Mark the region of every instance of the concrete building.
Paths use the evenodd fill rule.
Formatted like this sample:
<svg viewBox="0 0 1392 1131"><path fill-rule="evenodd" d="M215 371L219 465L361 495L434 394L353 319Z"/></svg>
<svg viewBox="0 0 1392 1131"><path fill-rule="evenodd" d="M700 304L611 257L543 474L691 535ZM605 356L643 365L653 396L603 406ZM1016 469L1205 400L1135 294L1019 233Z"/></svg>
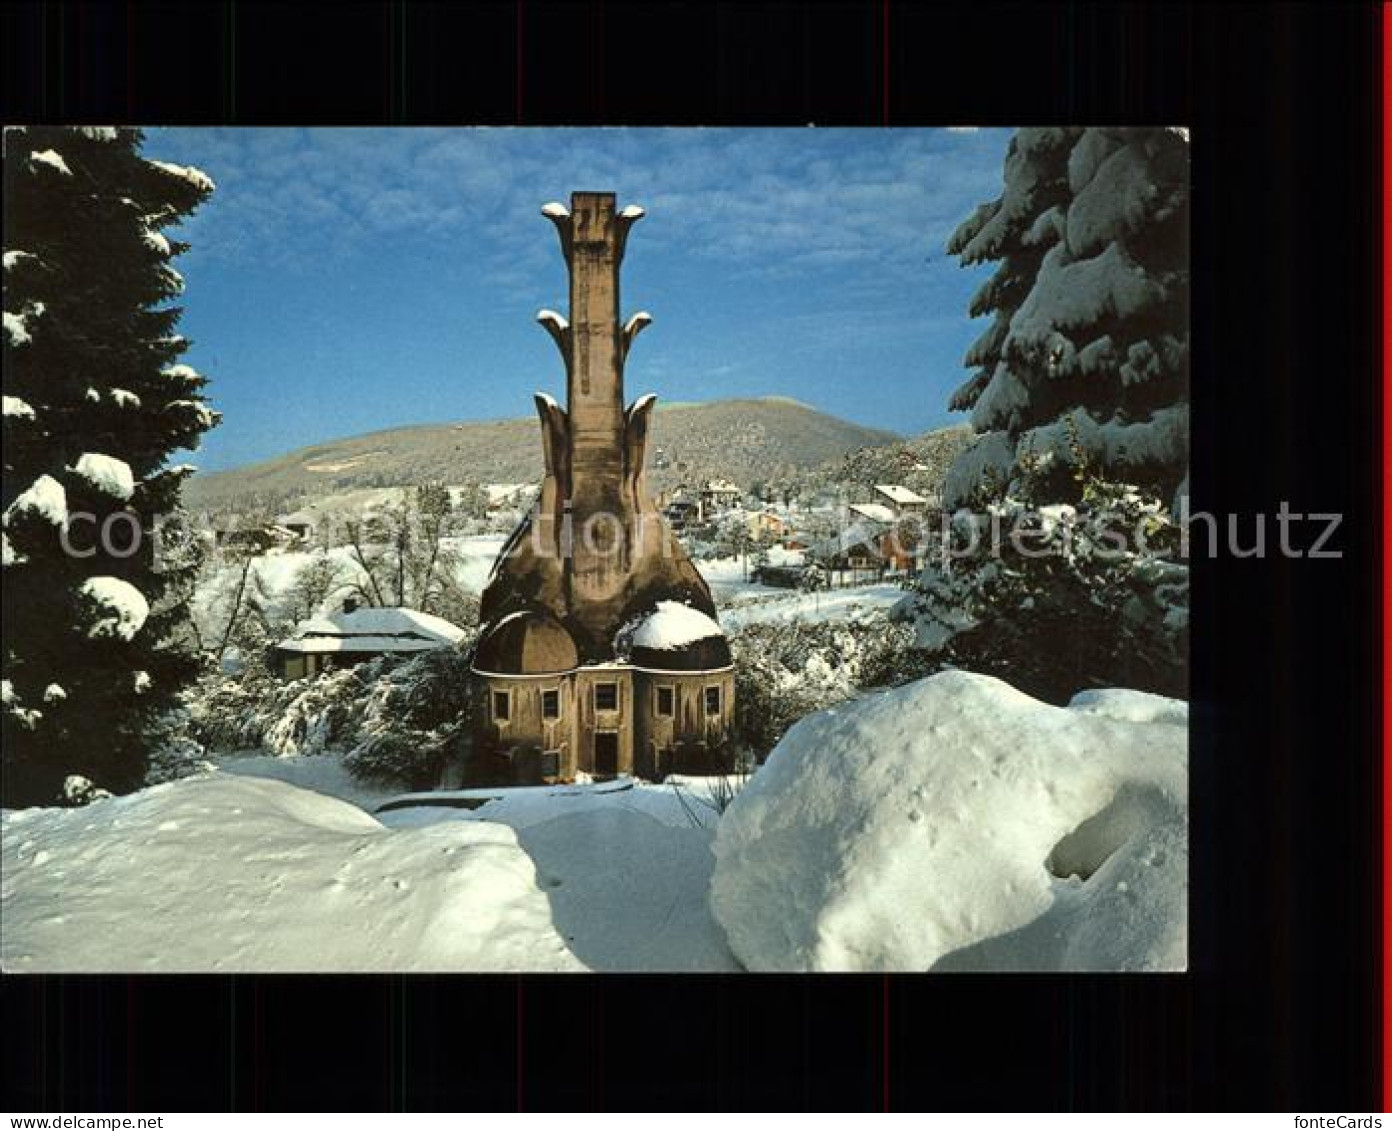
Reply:
<svg viewBox="0 0 1392 1131"><path fill-rule="evenodd" d="M623 405L623 369L635 337L652 319L643 311L620 321L619 274L629 230L644 212L633 205L618 211L613 193L577 192L570 205L548 204L542 212L557 228L570 279L570 317L545 309L537 316L560 350L567 376L567 407L537 393L545 472L540 498L502 550L481 602L482 632L473 663L479 694L472 773L481 780L523 783L631 773L659 777L674 769L695 770L718 765L725 756L733 720L734 682L729 647L717 623L711 593L656 507L646 487L644 466L653 396Z"/></svg>

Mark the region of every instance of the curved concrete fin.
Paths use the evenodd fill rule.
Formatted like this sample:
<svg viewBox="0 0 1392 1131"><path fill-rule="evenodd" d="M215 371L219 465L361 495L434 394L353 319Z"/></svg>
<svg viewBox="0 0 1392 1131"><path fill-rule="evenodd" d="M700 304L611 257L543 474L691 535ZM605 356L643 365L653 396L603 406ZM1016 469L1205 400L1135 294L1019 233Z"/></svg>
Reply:
<svg viewBox="0 0 1392 1131"><path fill-rule="evenodd" d="M643 478L650 418L657 399L655 394L647 394L637 399L624 412L624 475L626 486L635 491L640 490ZM648 501L640 495L635 499L641 505Z"/></svg>

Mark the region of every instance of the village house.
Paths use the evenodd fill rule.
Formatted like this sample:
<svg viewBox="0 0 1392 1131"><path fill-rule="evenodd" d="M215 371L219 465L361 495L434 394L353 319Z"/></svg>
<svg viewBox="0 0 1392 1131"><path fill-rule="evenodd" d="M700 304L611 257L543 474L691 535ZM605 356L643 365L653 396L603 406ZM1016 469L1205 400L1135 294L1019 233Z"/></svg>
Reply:
<svg viewBox="0 0 1392 1131"><path fill-rule="evenodd" d="M277 670L286 680L315 675L330 668L350 666L388 654L414 654L456 645L465 637L464 630L442 618L405 607L382 607L360 608L350 600L341 611L299 622L290 636L274 645L273 655Z"/></svg>
<svg viewBox="0 0 1392 1131"><path fill-rule="evenodd" d="M647 491L644 468L653 396L623 405L623 365L634 339L652 318L641 312L620 323L619 271L629 230L644 212L632 206L616 212L614 194L578 192L570 205L548 204L542 212L556 225L570 276L570 318L546 309L537 316L560 350L567 377L567 406L537 393L545 474L539 500L501 551L481 601L481 635L472 663L479 693L470 777L476 782L525 784L630 774L657 779L675 770L700 772L724 766L734 718L734 674L729 646L717 622L711 593Z"/></svg>
<svg viewBox="0 0 1392 1131"><path fill-rule="evenodd" d="M722 479L713 479L708 481L700 488L699 497L702 519L708 520L736 506L743 499L744 492L732 482Z"/></svg>
<svg viewBox="0 0 1392 1131"><path fill-rule="evenodd" d="M789 530L788 522L778 516L767 511L753 511L746 516L745 521L748 536L756 542L767 543L781 540Z"/></svg>
<svg viewBox="0 0 1392 1131"><path fill-rule="evenodd" d="M901 485L881 484L874 487L875 493L901 517L908 516L922 516L931 504L929 499Z"/></svg>
<svg viewBox="0 0 1392 1131"><path fill-rule="evenodd" d="M313 537L316 527L317 516L310 509L302 509L295 512L276 518L276 525L288 531L301 541L308 541Z"/></svg>
<svg viewBox="0 0 1392 1131"><path fill-rule="evenodd" d="M890 527L898 520L899 516L895 509L887 505L879 503L852 503L847 506L847 521L852 523L859 522L879 527Z"/></svg>
<svg viewBox="0 0 1392 1131"><path fill-rule="evenodd" d="M861 521L850 525L831 538L815 544L807 550L807 557L827 570L832 584L857 584L869 580L882 580L886 575L907 573L919 569L918 548L919 540L915 532L900 525Z"/></svg>

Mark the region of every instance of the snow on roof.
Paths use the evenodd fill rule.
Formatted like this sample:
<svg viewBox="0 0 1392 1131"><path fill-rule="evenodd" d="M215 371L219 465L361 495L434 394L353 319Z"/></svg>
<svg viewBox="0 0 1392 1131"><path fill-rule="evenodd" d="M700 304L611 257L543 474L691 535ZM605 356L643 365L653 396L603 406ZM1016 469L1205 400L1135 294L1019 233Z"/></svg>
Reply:
<svg viewBox="0 0 1392 1131"><path fill-rule="evenodd" d="M857 503L848 505L850 511L872 521L887 524L893 524L897 518L895 512L890 508L882 504L870 503Z"/></svg>
<svg viewBox="0 0 1392 1131"><path fill-rule="evenodd" d="M40 151L32 151L29 156L29 162L48 166L67 176L72 176L71 171L60 154L51 149Z"/></svg>
<svg viewBox="0 0 1392 1131"><path fill-rule="evenodd" d="M96 576L85 580L79 591L98 605L99 614L87 630L88 638L101 639L115 637L130 641L143 626L149 614L148 603L142 593L123 579L107 576Z"/></svg>
<svg viewBox="0 0 1392 1131"><path fill-rule="evenodd" d="M337 613L304 621L297 625L292 636L278 645L282 650L300 652L417 652L453 645L465 637L464 630L442 618L404 607L389 608L362 608L349 613Z"/></svg>
<svg viewBox="0 0 1392 1131"><path fill-rule="evenodd" d="M465 634L463 630L443 618L405 607L388 608L360 608L351 613L335 614L331 617L346 631L383 633L412 632L435 636L448 643L458 642Z"/></svg>
<svg viewBox="0 0 1392 1131"><path fill-rule="evenodd" d="M83 453L69 470L102 492L123 501L128 500L134 492L134 479L129 465L123 461L110 456L96 453Z"/></svg>
<svg viewBox="0 0 1392 1131"><path fill-rule="evenodd" d="M22 513L32 513L42 516L55 525L65 522L67 518L67 504L65 488L56 480L46 474L38 477L26 490L16 497L4 513L4 520L7 526L12 516Z"/></svg>
<svg viewBox="0 0 1392 1131"><path fill-rule="evenodd" d="M719 624L699 610L672 600L657 602L656 610L640 623L632 638L632 646L660 650L677 649L700 640L723 635Z"/></svg>
<svg viewBox="0 0 1392 1131"><path fill-rule="evenodd" d="M874 489L897 504L922 504L928 502L925 498L908 488L898 484L877 484Z"/></svg>
<svg viewBox="0 0 1392 1131"><path fill-rule="evenodd" d="M570 213L568 209L563 204L556 202L552 202L544 205L541 210L542 214L553 219L563 219L569 217Z"/></svg>
<svg viewBox="0 0 1392 1131"><path fill-rule="evenodd" d="M635 204L630 204L622 209L619 213L620 217L632 220L636 220L645 216L645 208Z"/></svg>

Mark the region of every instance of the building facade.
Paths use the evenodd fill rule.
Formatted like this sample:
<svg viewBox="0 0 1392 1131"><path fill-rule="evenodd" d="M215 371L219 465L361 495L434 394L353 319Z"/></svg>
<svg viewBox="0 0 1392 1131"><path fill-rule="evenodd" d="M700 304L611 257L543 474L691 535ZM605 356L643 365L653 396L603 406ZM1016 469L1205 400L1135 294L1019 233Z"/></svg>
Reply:
<svg viewBox="0 0 1392 1131"><path fill-rule="evenodd" d="M547 204L542 213L555 224L570 275L570 317L545 309L537 317L559 348L567 376L567 406L537 393L545 474L537 503L504 546L481 601L481 634L473 662L478 696L472 773L480 780L522 783L632 774L648 777L720 764L728 747L734 712L734 676L728 644L719 628L709 589L660 514L645 484L645 457L653 396L624 405L622 371L633 341L652 318L641 312L620 321L619 272L630 228L644 213L634 205L617 211L614 194L578 192L569 206Z"/></svg>

